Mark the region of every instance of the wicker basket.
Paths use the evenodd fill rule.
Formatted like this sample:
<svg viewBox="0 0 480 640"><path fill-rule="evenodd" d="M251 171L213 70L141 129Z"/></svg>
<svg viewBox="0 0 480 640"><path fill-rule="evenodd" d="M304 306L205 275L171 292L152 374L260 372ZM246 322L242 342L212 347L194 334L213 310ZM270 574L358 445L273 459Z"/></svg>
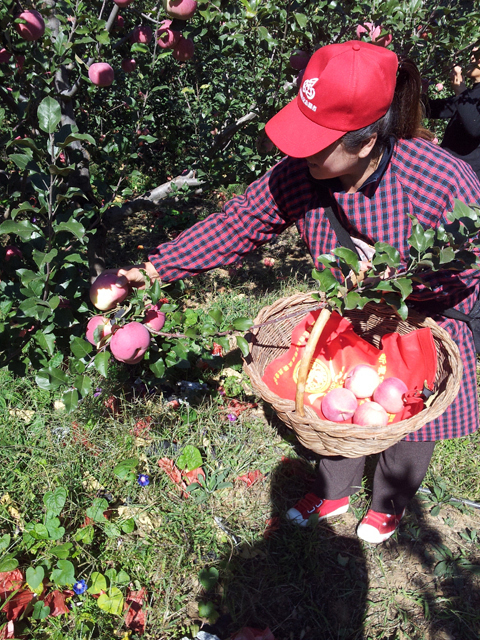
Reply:
<svg viewBox="0 0 480 640"><path fill-rule="evenodd" d="M435 396L429 405L416 415L408 419L382 426L363 426L322 421L311 407L305 405L305 418L300 417L295 411L295 401L281 398L270 390L262 380L266 366L289 349L293 329L307 313L319 303L309 294L298 294L287 298L280 299L270 306L263 308L255 320L255 325L286 316L299 310L300 314L251 330L249 335L250 355L245 359L244 369L249 376L253 387L263 399L271 404L280 418L294 430L301 444L319 454L328 456L339 455L352 458L381 452L442 414L455 398L459 390L463 367L458 348L446 331L431 319L411 311L407 321L401 321L387 305L368 304L363 310L348 311L344 314L351 322L357 334L378 348L382 337L386 333L396 332L406 334L418 328L430 327L437 350L437 369L435 381Z"/></svg>

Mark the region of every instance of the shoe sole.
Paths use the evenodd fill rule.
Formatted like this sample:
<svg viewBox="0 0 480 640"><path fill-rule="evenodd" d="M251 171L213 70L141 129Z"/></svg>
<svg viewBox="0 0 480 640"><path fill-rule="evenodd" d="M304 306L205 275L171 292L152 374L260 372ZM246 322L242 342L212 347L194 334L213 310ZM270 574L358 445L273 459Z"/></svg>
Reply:
<svg viewBox="0 0 480 640"><path fill-rule="evenodd" d="M298 515L293 517L289 517L289 512L294 511L294 507L287 512L286 516L289 521L297 525L305 527L310 523L310 519L304 519L300 512L297 511ZM350 505L346 504L333 511L328 514L323 516L319 516L317 522L345 513L348 511ZM309 517L311 517L315 514L313 514Z"/></svg>

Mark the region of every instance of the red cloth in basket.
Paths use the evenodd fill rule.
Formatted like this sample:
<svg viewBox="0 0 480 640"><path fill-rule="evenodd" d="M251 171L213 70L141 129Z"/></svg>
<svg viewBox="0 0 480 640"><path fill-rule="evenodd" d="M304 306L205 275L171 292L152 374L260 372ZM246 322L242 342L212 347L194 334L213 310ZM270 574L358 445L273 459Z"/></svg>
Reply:
<svg viewBox="0 0 480 640"><path fill-rule="evenodd" d="M356 334L349 320L333 312L321 335L313 356L307 380L304 401L305 405L310 405L317 413L321 419L325 420L321 410L321 401L325 394L333 388L342 387L349 371L358 364L368 364L376 369L381 380L388 377L397 377L404 381L409 391L405 394L406 404L401 413L390 414L389 422L397 422L410 417L420 412L423 408L423 401L419 396L425 385L432 390L436 374L437 358L433 337L429 328L417 329L405 335L395 333L385 334L382 338L380 350ZM314 323L321 311L316 311L308 314L293 330L290 348L287 353L274 360L267 366L262 379L269 389L282 398L295 400L298 370L304 349Z"/></svg>

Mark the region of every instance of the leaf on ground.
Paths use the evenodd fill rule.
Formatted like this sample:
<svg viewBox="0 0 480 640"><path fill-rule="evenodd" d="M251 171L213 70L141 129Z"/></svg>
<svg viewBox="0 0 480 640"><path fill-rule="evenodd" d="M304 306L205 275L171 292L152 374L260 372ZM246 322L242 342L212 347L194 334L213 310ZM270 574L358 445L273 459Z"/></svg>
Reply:
<svg viewBox="0 0 480 640"><path fill-rule="evenodd" d="M146 618L146 613L142 606L145 600L146 594L146 589L143 588L139 591L128 591L125 603L125 624L128 628L141 635L145 632Z"/></svg>
<svg viewBox="0 0 480 640"><path fill-rule="evenodd" d="M270 517L272 518L266 520L266 527L264 531L263 537L266 539L272 536L280 527L280 518L277 516Z"/></svg>
<svg viewBox="0 0 480 640"><path fill-rule="evenodd" d="M260 481L264 479L265 476L258 470L253 471L249 471L247 474L237 477L237 480L245 483L249 487Z"/></svg>
<svg viewBox="0 0 480 640"><path fill-rule="evenodd" d="M74 592L70 590L61 591L57 590L54 590L47 595L44 599L44 606L49 607L50 609L50 616L56 617L64 614L68 614L69 610L66 604L66 598L72 596Z"/></svg>
<svg viewBox="0 0 480 640"><path fill-rule="evenodd" d="M4 605L1 610L6 614L7 620L17 620L25 611L32 600L37 595L28 589L23 589L14 594Z"/></svg>
<svg viewBox="0 0 480 640"><path fill-rule="evenodd" d="M22 571L18 569L14 570L0 573L0 600L6 599L8 593L15 591L21 587L24 581L24 577Z"/></svg>
<svg viewBox="0 0 480 640"><path fill-rule="evenodd" d="M187 472L182 472L182 478L187 479L189 484L191 484L198 481L199 476L205 479L205 474L202 468L200 467L199 467Z"/></svg>
<svg viewBox="0 0 480 640"><path fill-rule="evenodd" d="M99 597L97 601L98 607L103 610L114 615L119 615L122 613L124 606L124 600L122 592L116 587L111 587L106 593L102 593Z"/></svg>
<svg viewBox="0 0 480 640"><path fill-rule="evenodd" d="M14 625L13 621L8 621L3 627L0 631L0 640L6 640L13 639L15 638L15 634Z"/></svg>
<svg viewBox="0 0 480 640"><path fill-rule="evenodd" d="M183 494L185 494L186 485L182 478L181 472L175 464L174 461L168 458L161 458L157 463L162 470L168 475L171 480L181 488Z"/></svg>

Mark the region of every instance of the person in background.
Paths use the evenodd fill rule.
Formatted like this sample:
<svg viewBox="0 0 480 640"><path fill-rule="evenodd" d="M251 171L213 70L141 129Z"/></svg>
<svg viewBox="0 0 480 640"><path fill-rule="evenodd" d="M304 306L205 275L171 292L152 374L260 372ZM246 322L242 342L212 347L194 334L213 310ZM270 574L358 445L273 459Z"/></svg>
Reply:
<svg viewBox="0 0 480 640"><path fill-rule="evenodd" d="M352 237L372 246L378 241L393 245L399 252L404 267L408 259L413 215L425 229L445 224L457 198L468 204L480 204L480 184L471 167L431 142L433 135L422 127L421 80L417 67L409 60L399 62L395 52L360 40L323 46L310 59L297 97L278 112L266 125L266 134L286 156L264 175L248 187L245 193L227 202L220 213L213 214L180 234L177 238L154 249L145 263L116 270L119 286L145 287L144 270L150 278L170 282L231 264L295 224L318 269L322 269L319 256L330 253L340 244L324 210L331 205ZM356 530L361 540L380 544L396 531L409 500L415 495L425 475L437 440L461 437L478 429L478 407L476 387L476 357L472 333L465 323L441 318L437 320L457 343L465 370L458 396L441 416L381 453L375 471L371 506ZM361 488L365 457L347 458L336 456L321 458L314 488L286 513L288 519L301 526L308 525L310 516L316 514L319 520L347 512L351 495ZM480 271L472 269L460 273L436 272L430 280L431 289L416 291L417 300L442 300L468 314L478 296Z"/></svg>
<svg viewBox="0 0 480 640"><path fill-rule="evenodd" d="M472 51L469 65L465 68L465 76L474 82L471 88L466 87L461 66L456 66L452 69L451 76L452 85L455 95L451 97L431 100L426 99L427 116L434 119L449 119L449 120L441 146L455 156L470 164L477 175L480 179L480 49L476 46Z"/></svg>

